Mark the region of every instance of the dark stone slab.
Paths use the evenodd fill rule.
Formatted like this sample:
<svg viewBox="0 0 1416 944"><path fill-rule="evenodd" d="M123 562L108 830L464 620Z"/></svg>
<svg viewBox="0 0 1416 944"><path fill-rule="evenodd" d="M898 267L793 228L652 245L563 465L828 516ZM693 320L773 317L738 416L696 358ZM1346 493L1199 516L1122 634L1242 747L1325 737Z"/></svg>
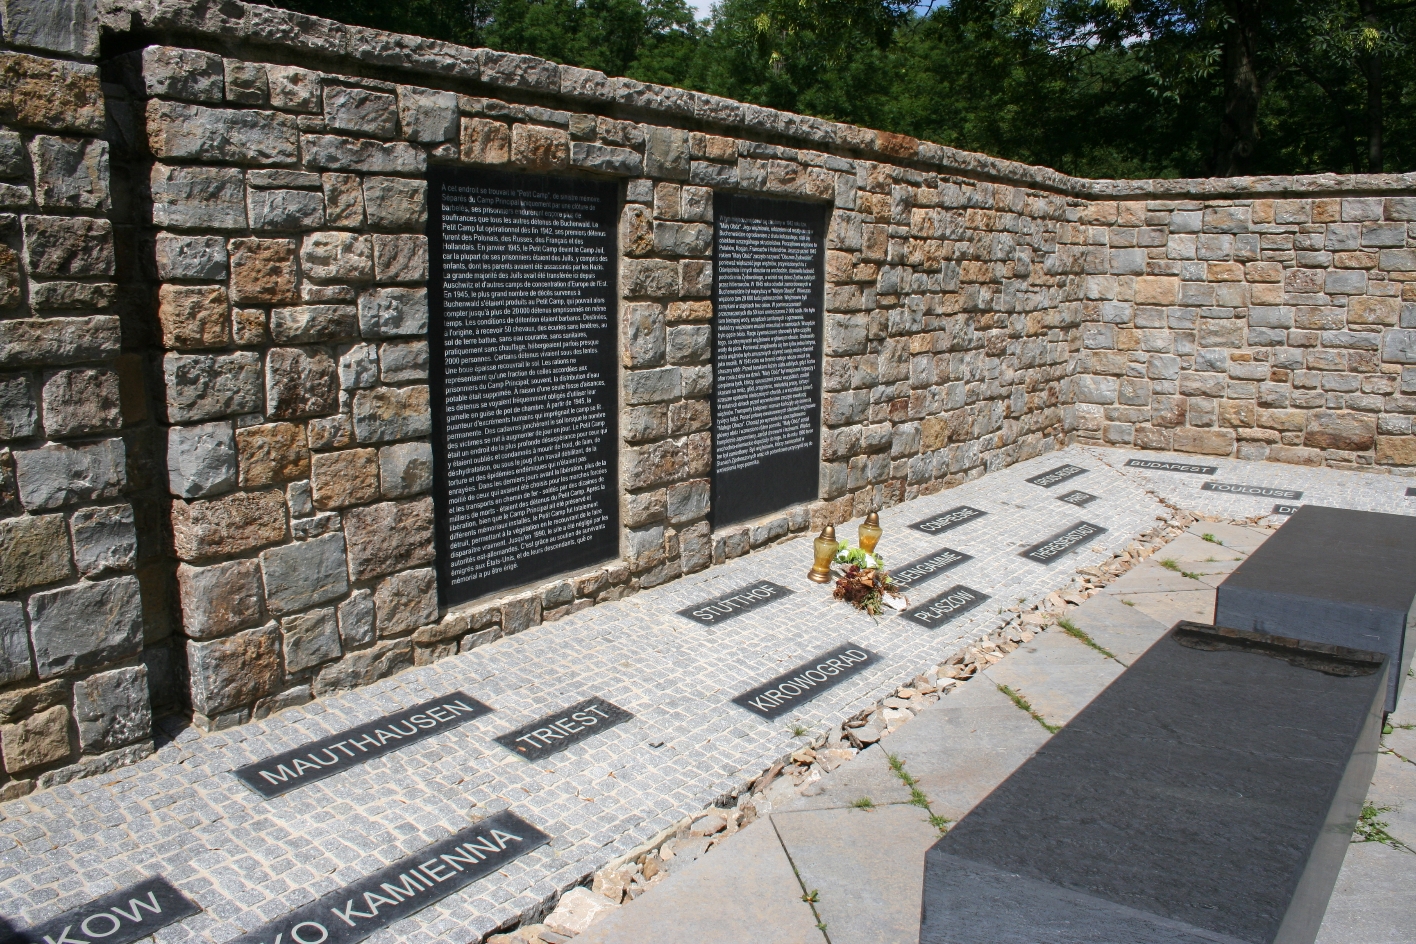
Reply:
<svg viewBox="0 0 1416 944"><path fill-rule="evenodd" d="M1304 505L1221 583L1216 593L1215 624L1384 653L1394 663L1385 710L1394 710L1411 663L1413 649L1411 633L1416 624L1416 517Z"/></svg>
<svg viewBox="0 0 1416 944"><path fill-rule="evenodd" d="M894 585L901 590L910 589L966 563L974 558L970 555L947 547L910 562L890 572L890 578Z"/></svg>
<svg viewBox="0 0 1416 944"><path fill-rule="evenodd" d="M494 737L496 742L528 760L535 761L564 750L577 743L633 718L632 714L600 697L591 697L516 729Z"/></svg>
<svg viewBox="0 0 1416 944"><path fill-rule="evenodd" d="M1275 487L1231 483L1207 482L1201 485L1201 490L1231 494L1282 499L1290 501L1301 499L1304 493L1299 490L1293 490Z"/></svg>
<svg viewBox="0 0 1416 944"><path fill-rule="evenodd" d="M715 625L795 593L790 589L765 580L748 585L677 611L682 616L704 625Z"/></svg>
<svg viewBox="0 0 1416 944"><path fill-rule="evenodd" d="M1288 516L1294 514L1298 509L1302 507L1301 505L1281 503L1274 505L1271 514L1276 515Z"/></svg>
<svg viewBox="0 0 1416 944"><path fill-rule="evenodd" d="M331 892L249 934L234 939L230 944L315 944L353 944L441 900L550 841L545 833L509 811L503 811L351 884Z"/></svg>
<svg viewBox="0 0 1416 944"><path fill-rule="evenodd" d="M0 944L59 944L63 942L102 942L106 944L128 944L150 936L160 929L182 919L199 913L200 908L163 877L155 876L124 889L109 894L31 928L0 932Z"/></svg>
<svg viewBox="0 0 1416 944"><path fill-rule="evenodd" d="M1406 497L1416 497L1416 487L1408 487L1405 493Z"/></svg>
<svg viewBox="0 0 1416 944"><path fill-rule="evenodd" d="M1086 473L1090 470L1071 464L1066 464L1040 474L1027 478L1026 481L1045 488L1050 488L1056 485Z"/></svg>
<svg viewBox="0 0 1416 944"><path fill-rule="evenodd" d="M952 587L922 604L906 611L905 616L917 623L931 629L945 624L980 605L989 599L988 595L960 584Z"/></svg>
<svg viewBox="0 0 1416 944"><path fill-rule="evenodd" d="M1071 504L1078 507L1084 507L1096 500L1098 496L1093 495L1080 490L1074 490L1062 495L1058 496L1058 500Z"/></svg>
<svg viewBox="0 0 1416 944"><path fill-rule="evenodd" d="M1167 461L1143 459L1131 459L1126 463L1127 467L1146 469L1154 471L1162 471L1204 475L1215 475L1218 471L1218 467Z"/></svg>
<svg viewBox="0 0 1416 944"><path fill-rule="evenodd" d="M1169 632L937 843L926 856L920 944L1217 944L1310 944L1316 935L1375 766L1388 664L1382 655L1335 649L1181 623Z"/></svg>
<svg viewBox="0 0 1416 944"><path fill-rule="evenodd" d="M968 506L957 506L939 514L908 525L909 528L928 534L938 534L960 526L980 517L985 516L987 512Z"/></svg>
<svg viewBox="0 0 1416 944"><path fill-rule="evenodd" d="M774 719L808 702L838 684L879 661L879 656L864 648L851 643L846 643L816 657L787 672L780 675L733 698L732 702L761 718L768 720Z"/></svg>
<svg viewBox="0 0 1416 944"><path fill-rule="evenodd" d="M1109 529L1089 522L1079 521L1073 525L1020 552L1019 556L1047 565L1053 564L1092 538L1105 534Z"/></svg>

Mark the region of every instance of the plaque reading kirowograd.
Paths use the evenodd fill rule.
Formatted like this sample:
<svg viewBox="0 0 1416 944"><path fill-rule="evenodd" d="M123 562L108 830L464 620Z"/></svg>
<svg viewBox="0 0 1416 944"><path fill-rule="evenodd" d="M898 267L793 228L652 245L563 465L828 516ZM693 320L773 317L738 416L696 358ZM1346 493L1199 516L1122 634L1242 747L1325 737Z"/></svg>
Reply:
<svg viewBox="0 0 1416 944"><path fill-rule="evenodd" d="M459 170L430 172L429 205L431 344L439 587L447 606L502 588L615 557L618 552L616 471L615 228L616 186L584 180Z"/></svg>
<svg viewBox="0 0 1416 944"><path fill-rule="evenodd" d="M820 442L825 209L818 205L719 194L715 199L714 467L711 514L717 527L757 517L817 497Z"/></svg>

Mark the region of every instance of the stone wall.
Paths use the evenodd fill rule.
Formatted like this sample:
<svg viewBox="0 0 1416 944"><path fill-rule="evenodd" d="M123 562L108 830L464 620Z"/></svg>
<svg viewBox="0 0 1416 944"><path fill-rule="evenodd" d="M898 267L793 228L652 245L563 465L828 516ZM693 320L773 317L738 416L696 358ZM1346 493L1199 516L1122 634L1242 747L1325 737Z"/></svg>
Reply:
<svg viewBox="0 0 1416 944"><path fill-rule="evenodd" d="M357 28L247 4L109 1L94 14L75 0L73 18L30 15L14 0L5 6L0 92L0 284L0 632L6 660L0 700L6 796L143 751L153 704L182 701L202 728L220 728L455 653L803 532L983 474L1081 437L1146 447L1412 469L1410 399L1416 330L1399 302L1415 178L1089 182L904 138L515 56ZM432 527L425 178L431 164L598 176L620 182L622 557L603 566L444 611L437 604ZM746 526L710 529L713 191L782 196L829 205L821 499Z"/></svg>

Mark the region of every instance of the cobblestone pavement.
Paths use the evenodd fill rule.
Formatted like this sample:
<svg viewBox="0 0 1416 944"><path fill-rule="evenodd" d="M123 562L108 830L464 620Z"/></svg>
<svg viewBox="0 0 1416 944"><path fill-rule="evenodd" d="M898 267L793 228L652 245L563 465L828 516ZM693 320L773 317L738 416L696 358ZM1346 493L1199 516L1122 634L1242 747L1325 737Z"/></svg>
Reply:
<svg viewBox="0 0 1416 944"><path fill-rule="evenodd" d="M528 630L512 638L230 731L206 735L187 728L138 765L55 788L0 806L0 913L20 926L36 923L149 876L163 875L201 906L202 912L157 932L156 941L226 941L463 829L473 817L508 808L552 836L552 841L446 899L368 938L384 942L471 941L536 909L554 894L755 776L796 746L792 725L819 730L846 717L1001 623L1000 609L1065 587L1075 568L1106 558L1165 513L1154 494L1187 508L1229 515L1260 515L1273 500L1197 491L1194 477L1125 467L1132 457L1195 463L1195 458L1073 447L882 512L882 553L896 566L949 546L974 559L911 590L916 604L958 583L991 596L987 603L934 630L897 616L875 620L830 600L829 589L806 581L810 540L779 545L680 581ZM455 690L492 705L495 712L269 801L258 796L232 776L235 768ZM1416 514L1401 479L1208 458L1216 481L1275 485L1304 491L1303 501ZM880 660L791 713L767 723L731 703L731 697L847 641L870 649ZM633 719L537 763L528 762L493 741L493 737L594 695L633 713ZM678 610L764 579L794 593L709 627L676 614ZM1108 530L1047 567L1018 554L1082 520ZM906 527L963 504L988 513L940 535ZM1089 471L1047 489L1026 480L1069 462ZM1057 499L1075 489L1098 497L1081 509Z"/></svg>

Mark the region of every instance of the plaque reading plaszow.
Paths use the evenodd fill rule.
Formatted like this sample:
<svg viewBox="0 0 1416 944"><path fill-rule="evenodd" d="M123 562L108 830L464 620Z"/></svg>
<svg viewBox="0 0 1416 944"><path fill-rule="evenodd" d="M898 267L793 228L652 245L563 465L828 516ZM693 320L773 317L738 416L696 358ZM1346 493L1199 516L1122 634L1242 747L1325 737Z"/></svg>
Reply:
<svg viewBox="0 0 1416 944"><path fill-rule="evenodd" d="M713 447L712 514L715 528L754 518L818 497L821 431L821 373L826 209L819 205L718 194L715 198Z"/></svg>
<svg viewBox="0 0 1416 944"><path fill-rule="evenodd" d="M901 589L911 588L972 560L971 555L949 548L943 548L934 553L910 562L890 572L890 577L894 585Z"/></svg>
<svg viewBox="0 0 1416 944"><path fill-rule="evenodd" d="M1294 514L1302 506L1294 504L1284 504L1275 504L1271 512L1272 515L1279 515L1286 516Z"/></svg>
<svg viewBox="0 0 1416 944"><path fill-rule="evenodd" d="M310 743L296 749L235 769L234 774L245 784L268 799L326 777L491 712L493 708L461 692L454 692Z"/></svg>
<svg viewBox="0 0 1416 944"><path fill-rule="evenodd" d="M1232 494L1292 500L1300 499L1303 495L1302 491L1285 489L1274 487L1214 482L1206 482L1201 485L1201 490Z"/></svg>
<svg viewBox="0 0 1416 944"><path fill-rule="evenodd" d="M963 585L955 585L937 596L916 607L906 611L905 615L910 619L930 629L947 623L982 604L989 599L988 595Z"/></svg>
<svg viewBox="0 0 1416 944"><path fill-rule="evenodd" d="M618 556L616 289L614 270L617 188L612 184L573 179L441 169L431 172L429 192L431 390L433 402L438 583L443 602L449 606L486 593Z"/></svg>
<svg viewBox="0 0 1416 944"><path fill-rule="evenodd" d="M1204 475L1215 475L1218 471L1218 467L1207 466L1157 460L1131 459L1125 464L1129 467L1152 470Z"/></svg>
<svg viewBox="0 0 1416 944"><path fill-rule="evenodd" d="M773 719L813 699L832 687L879 661L879 657L870 651L851 642L820 655L796 668L733 698L732 702L765 719Z"/></svg>
<svg viewBox="0 0 1416 944"><path fill-rule="evenodd" d="M1090 470L1070 464L1067 464L1028 478L1027 482L1043 487L1048 488L1084 474Z"/></svg>
<svg viewBox="0 0 1416 944"><path fill-rule="evenodd" d="M592 697L533 722L494 738L497 742L528 760L538 760L563 750L583 740L632 718L632 714L601 698Z"/></svg>
<svg viewBox="0 0 1416 944"><path fill-rule="evenodd" d="M549 842L548 835L509 811L499 812L343 888L336 889L251 933L235 939L229 944L354 944L502 868L515 859Z"/></svg>
<svg viewBox="0 0 1416 944"><path fill-rule="evenodd" d="M154 876L127 888L116 891L31 928L15 931L3 938L6 944L84 944L101 941L105 944L126 944L150 937L160 929L199 912L200 908L163 877Z"/></svg>
<svg viewBox="0 0 1416 944"><path fill-rule="evenodd" d="M680 610L678 614L704 625L713 625L791 594L795 591L768 581L759 581L725 594Z"/></svg>
<svg viewBox="0 0 1416 944"><path fill-rule="evenodd" d="M1089 539L1107 533L1108 529L1089 522L1078 522L1069 528L1050 537L1021 552L1019 556L1044 564L1052 564Z"/></svg>
<svg viewBox="0 0 1416 944"><path fill-rule="evenodd" d="M942 513L908 525L909 528L928 534L938 534L960 526L974 519L987 515L984 511L968 506L958 506Z"/></svg>
<svg viewBox="0 0 1416 944"><path fill-rule="evenodd" d="M1057 497L1060 501L1071 504L1078 507L1084 507L1097 499L1097 496L1079 490L1075 490Z"/></svg>

